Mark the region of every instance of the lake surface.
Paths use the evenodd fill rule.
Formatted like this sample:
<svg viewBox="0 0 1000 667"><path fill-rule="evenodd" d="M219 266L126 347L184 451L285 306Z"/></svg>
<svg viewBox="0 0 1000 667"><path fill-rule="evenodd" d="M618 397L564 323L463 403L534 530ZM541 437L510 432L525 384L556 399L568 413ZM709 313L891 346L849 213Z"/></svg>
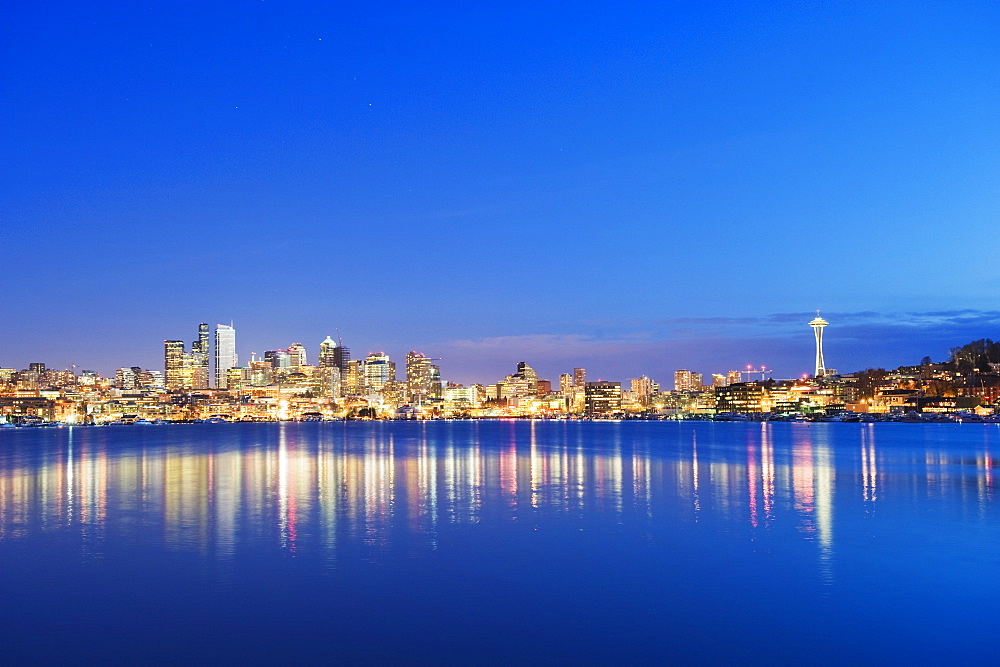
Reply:
<svg viewBox="0 0 1000 667"><path fill-rule="evenodd" d="M1 430L0 439L0 638L4 662L194 662L663 663L827 664L994 661L1000 596L1000 525L994 471L1000 425L480 421L244 424Z"/></svg>

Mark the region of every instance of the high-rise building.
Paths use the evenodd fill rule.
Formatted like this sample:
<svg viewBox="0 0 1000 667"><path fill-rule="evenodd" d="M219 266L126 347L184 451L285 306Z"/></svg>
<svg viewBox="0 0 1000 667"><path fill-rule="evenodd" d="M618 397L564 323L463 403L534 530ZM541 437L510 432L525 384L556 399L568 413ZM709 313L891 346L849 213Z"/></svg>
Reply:
<svg viewBox="0 0 1000 667"><path fill-rule="evenodd" d="M386 388L389 384L395 382L395 365L384 352L372 352L363 361L363 380L365 390L371 392L379 392Z"/></svg>
<svg viewBox="0 0 1000 667"><path fill-rule="evenodd" d="M703 388L703 377L701 373L694 372L682 369L674 372L674 391L682 392L685 391L701 391Z"/></svg>
<svg viewBox="0 0 1000 667"><path fill-rule="evenodd" d="M236 348L236 332L232 325L217 324L215 331L215 387L222 389L229 389L229 370L238 366L238 360Z"/></svg>
<svg viewBox="0 0 1000 667"><path fill-rule="evenodd" d="M423 403L431 394L432 368L431 359L420 353L412 351L406 355L406 396L409 401L415 403Z"/></svg>
<svg viewBox="0 0 1000 667"><path fill-rule="evenodd" d="M338 367L336 360L336 351L338 346L336 342L328 335L325 340L320 343L318 359L318 367L323 368Z"/></svg>
<svg viewBox="0 0 1000 667"><path fill-rule="evenodd" d="M517 371L514 375L514 377L525 381L532 385L536 385L538 380L537 372L525 362L522 361L517 364Z"/></svg>
<svg viewBox="0 0 1000 667"><path fill-rule="evenodd" d="M712 373L712 387L723 387L728 385L729 383L726 375L719 373Z"/></svg>
<svg viewBox="0 0 1000 667"><path fill-rule="evenodd" d="M644 375L639 378L631 379L631 390L638 398L645 398L659 391L659 385Z"/></svg>
<svg viewBox="0 0 1000 667"><path fill-rule="evenodd" d="M577 388L584 389L586 382L586 370L583 368L573 368L573 386Z"/></svg>
<svg viewBox="0 0 1000 667"><path fill-rule="evenodd" d="M319 356L319 368L337 367L341 371L341 378L346 377L348 364L350 360L350 353L349 348L343 347L341 343L333 340L329 335L325 340L321 342Z"/></svg>
<svg viewBox="0 0 1000 667"><path fill-rule="evenodd" d="M164 340L165 385L168 390L181 390L191 387L191 381L190 374L186 372L185 363L185 343L180 340Z"/></svg>
<svg viewBox="0 0 1000 667"><path fill-rule="evenodd" d="M305 346L299 343L295 343L290 345L287 351L289 358L289 362L291 366L304 366L308 364Z"/></svg>
<svg viewBox="0 0 1000 667"><path fill-rule="evenodd" d="M816 353L814 377L819 378L826 375L826 369L823 354L822 341L824 328L828 325L828 322L821 318L817 312L817 317L812 320L809 324L814 330L816 345Z"/></svg>
<svg viewBox="0 0 1000 667"><path fill-rule="evenodd" d="M290 360L290 356L286 350L272 350L264 352L264 360L271 364L272 368L279 369L289 368L291 365Z"/></svg>
<svg viewBox="0 0 1000 667"><path fill-rule="evenodd" d="M209 325L206 323L200 323L198 329L198 339L192 343L189 363L192 368L192 386L196 388L205 388L209 387L209 366L210 352Z"/></svg>
<svg viewBox="0 0 1000 667"><path fill-rule="evenodd" d="M742 371L738 370L729 370L726 375L726 386L740 383L743 381L742 376Z"/></svg>
<svg viewBox="0 0 1000 667"><path fill-rule="evenodd" d="M559 375L559 384L560 392L565 395L572 389L573 385L572 375L565 373Z"/></svg>

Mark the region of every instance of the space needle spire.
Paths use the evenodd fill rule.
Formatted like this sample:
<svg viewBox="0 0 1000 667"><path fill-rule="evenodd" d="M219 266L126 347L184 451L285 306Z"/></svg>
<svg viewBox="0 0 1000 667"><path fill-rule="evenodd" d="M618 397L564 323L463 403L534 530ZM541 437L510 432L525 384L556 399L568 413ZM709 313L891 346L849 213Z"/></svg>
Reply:
<svg viewBox="0 0 1000 667"><path fill-rule="evenodd" d="M823 330L829 323L819 316L819 311L817 311L817 316L808 324L813 328L816 341L816 351L815 370L814 377L818 378L826 375L826 369L823 354L822 344Z"/></svg>

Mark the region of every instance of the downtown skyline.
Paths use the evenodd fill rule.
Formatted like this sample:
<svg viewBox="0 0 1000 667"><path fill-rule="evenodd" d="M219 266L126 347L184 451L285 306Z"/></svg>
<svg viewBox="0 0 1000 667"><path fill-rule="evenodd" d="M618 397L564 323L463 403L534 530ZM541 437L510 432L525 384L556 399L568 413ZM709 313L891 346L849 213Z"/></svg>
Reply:
<svg viewBox="0 0 1000 667"><path fill-rule="evenodd" d="M0 204L8 274L27 281L0 311L0 364L21 367L40 359L108 372L124 363L156 368L159 339L187 336L186 321L234 321L240 329L239 357L283 341L319 341L339 328L357 352L421 349L441 358L457 381L504 373L513 359L552 359L546 375L580 364L607 378L669 373L676 368L715 370L765 364L786 378L813 371L811 342L800 329L818 307L831 322L825 361L841 371L943 358L956 342L997 335L995 191L1000 80L995 32L1000 10L991 3L903 3L826 7L736 2L724 5L607 6L587 2L571 14L551 3L492 8L444 4L429 8L250 3L230 9L176 5L133 8L9 5L0 10L2 40Z"/></svg>

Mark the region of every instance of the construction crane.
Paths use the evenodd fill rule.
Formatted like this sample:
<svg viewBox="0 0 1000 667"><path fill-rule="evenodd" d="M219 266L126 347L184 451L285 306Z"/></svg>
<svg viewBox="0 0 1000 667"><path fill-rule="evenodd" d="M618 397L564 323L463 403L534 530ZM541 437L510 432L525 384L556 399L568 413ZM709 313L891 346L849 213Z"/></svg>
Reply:
<svg viewBox="0 0 1000 667"><path fill-rule="evenodd" d="M753 381L753 375L760 373L760 381L764 381L766 374L774 372L772 370L768 370L763 364L760 369L756 369L748 363L746 371L741 371L741 374L745 374L747 382Z"/></svg>

